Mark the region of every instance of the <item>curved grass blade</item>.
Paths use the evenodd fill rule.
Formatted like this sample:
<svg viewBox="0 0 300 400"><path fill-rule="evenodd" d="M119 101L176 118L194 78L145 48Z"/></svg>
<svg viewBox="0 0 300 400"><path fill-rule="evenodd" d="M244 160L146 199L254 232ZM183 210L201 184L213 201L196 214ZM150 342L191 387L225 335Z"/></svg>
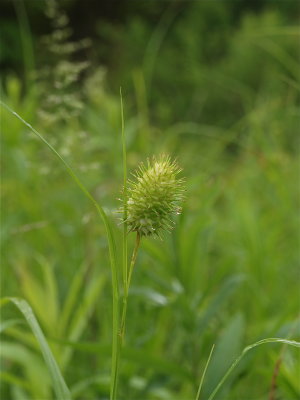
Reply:
<svg viewBox="0 0 300 400"><path fill-rule="evenodd" d="M220 381L214 390L209 397L208 400L212 400L216 397L215 396L228 377L247 352L256 347L263 344L270 343L282 343L288 345L289 345L300 348L300 342L279 338L266 338L244 348L244 349L240 355L234 362Z"/></svg>
<svg viewBox="0 0 300 400"><path fill-rule="evenodd" d="M56 156L63 164L69 174L84 194L89 198L96 208L105 226L108 241L112 278L113 304L113 320L112 357L112 379L115 380L116 378L118 351L117 352L118 342L119 314L119 289L118 274L116 262L116 246L112 228L109 220L103 209L100 205L80 180L74 171L64 159L46 139L17 113L0 100L1 105L18 119L34 133Z"/></svg>
<svg viewBox="0 0 300 400"><path fill-rule="evenodd" d="M49 346L41 329L36 319L30 306L25 300L17 298L9 297L1 299L1 305L11 302L18 308L25 318L39 344L46 364L48 368L53 382L53 386L57 399L62 400L71 400L71 395L58 366Z"/></svg>

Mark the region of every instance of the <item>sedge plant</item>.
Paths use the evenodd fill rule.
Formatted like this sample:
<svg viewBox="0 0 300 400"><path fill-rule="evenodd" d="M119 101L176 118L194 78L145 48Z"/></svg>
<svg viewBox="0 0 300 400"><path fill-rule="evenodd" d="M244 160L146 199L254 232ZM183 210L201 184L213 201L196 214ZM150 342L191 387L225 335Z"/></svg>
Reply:
<svg viewBox="0 0 300 400"><path fill-rule="evenodd" d="M127 305L127 301L131 279L139 248L142 237L156 236L161 238L161 233L172 228L173 223L172 216L180 213L181 209L180 205L184 196L184 190L183 179L178 179L177 176L181 171L176 162L171 160L169 156L162 154L158 158L154 157L150 160L148 159L146 165L142 163L133 175L135 179L127 181L123 193L123 205L120 210L123 215L122 219L124 224L125 234L132 232L136 234L135 244L129 266L129 271L127 268L127 250L124 251L125 258L124 279L124 287L123 306L120 329L120 333L121 341L123 341L125 330Z"/></svg>
<svg viewBox="0 0 300 400"><path fill-rule="evenodd" d="M176 161L172 161L168 155L163 154L158 157L153 156L151 160L149 158L146 164L141 163L138 168L133 174L133 180L127 179L127 173L126 150L124 126L124 118L122 93L120 89L122 130L123 164L123 188L122 205L119 211L122 215L123 229L123 299L121 317L119 328L117 352L115 360L113 386L111 392L111 400L116 400L120 358L125 334L127 307L129 291L132 275L136 261L142 237L161 237L162 231L169 231L174 224L172 217L182 211L180 205L184 196L184 180L177 177L181 170ZM127 235L132 232L136 234L135 243L128 269L128 248Z"/></svg>

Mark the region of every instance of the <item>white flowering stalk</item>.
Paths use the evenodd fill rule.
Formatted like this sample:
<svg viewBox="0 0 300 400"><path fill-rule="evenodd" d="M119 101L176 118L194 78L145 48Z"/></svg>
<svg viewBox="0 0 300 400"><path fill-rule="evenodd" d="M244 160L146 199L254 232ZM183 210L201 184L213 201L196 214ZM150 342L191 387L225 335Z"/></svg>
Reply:
<svg viewBox="0 0 300 400"><path fill-rule="evenodd" d="M176 162L171 160L169 156L162 155L157 158L153 157L151 161L148 158L147 165L141 164L137 171L134 175L136 179L135 181L128 181L126 210L124 223L125 221L128 227L128 231L135 231L140 237L153 235L160 236L161 231L171 229L174 223L172 219L173 215L180 214L181 210L180 204L183 199L184 190L183 183L183 179L178 179L177 176L181 171Z"/></svg>

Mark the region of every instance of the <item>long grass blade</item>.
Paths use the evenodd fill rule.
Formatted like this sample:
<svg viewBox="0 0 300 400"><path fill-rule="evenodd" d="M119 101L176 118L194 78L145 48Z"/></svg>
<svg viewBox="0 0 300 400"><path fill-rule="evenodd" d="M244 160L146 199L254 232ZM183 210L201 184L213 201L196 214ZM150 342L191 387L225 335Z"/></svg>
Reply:
<svg viewBox="0 0 300 400"><path fill-rule="evenodd" d="M121 121L122 127L121 131L122 141L122 146L123 168L123 222L124 220L123 227L123 278L124 290L127 284L128 270L128 258L127 235L127 222L126 224L127 218L127 161L126 146L126 142L124 124L124 113L123 104L122 91L120 87L120 95L121 117Z"/></svg>
<svg viewBox="0 0 300 400"><path fill-rule="evenodd" d="M107 236L108 240L110 261L112 277L113 305L113 327L112 350L112 378L115 379L117 360L118 334L119 316L119 287L118 274L116 262L116 246L112 228L109 220L103 209L100 205L80 180L72 168L48 141L33 127L7 105L0 100L1 105L18 119L34 133L56 156L63 164L69 174L84 194L89 198L96 208L105 226Z"/></svg>
<svg viewBox="0 0 300 400"><path fill-rule="evenodd" d="M244 348L244 349L240 355L233 363L228 370L209 397L208 400L212 400L216 397L215 396L228 377L247 352L256 347L263 344L270 343L281 343L292 346L300 348L300 342L279 338L267 338L262 340L261 340Z"/></svg>
<svg viewBox="0 0 300 400"><path fill-rule="evenodd" d="M123 221L127 221L127 165L126 142L124 124L124 113L122 93L122 89L120 87L120 96L121 118L121 135L122 147L123 169ZM115 400L117 395L117 389L119 369L120 360L121 344L122 339L119 333L119 319L118 322L118 327L116 332L113 332L113 335L118 337L118 342L115 357L113 365L113 370L110 389L110 399ZM123 293L125 293L126 288L127 284L128 270L128 258L127 223L125 222L123 223L122 244L122 262L123 284Z"/></svg>
<svg viewBox="0 0 300 400"><path fill-rule="evenodd" d="M57 399L62 400L71 400L71 395L58 366L49 346L41 329L36 319L30 306L25 300L11 297L7 297L1 300L1 305L9 302L13 303L22 313L31 329L39 344L46 364L48 368L53 382L53 386Z"/></svg>

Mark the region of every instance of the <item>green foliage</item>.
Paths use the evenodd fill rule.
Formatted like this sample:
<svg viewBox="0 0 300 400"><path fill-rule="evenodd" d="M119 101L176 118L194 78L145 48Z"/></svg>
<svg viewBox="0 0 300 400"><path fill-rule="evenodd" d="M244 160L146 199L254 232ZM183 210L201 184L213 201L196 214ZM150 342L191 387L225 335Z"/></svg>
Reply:
<svg viewBox="0 0 300 400"><path fill-rule="evenodd" d="M75 97L66 105L75 113L60 115L52 105L53 123L39 117L47 96L58 95L52 86L58 66L65 67L76 60L77 52L54 54L47 43L52 78L34 81L30 65L40 65L39 73L47 66L39 54L12 54L6 44L2 56L11 60L17 58L24 69L25 83L16 71L1 75L2 101L43 134L44 144L34 136L32 128L1 107L2 188L2 295L23 298L30 305L50 350L69 387L73 399L108 399L110 388L112 321L114 317L114 370L119 369L119 399L195 399L202 376L200 399L215 395L217 399L268 398L276 365L281 360L275 388L278 400L292 400L300 396L298 350L286 345L284 340L248 351L247 345L268 337L299 339L298 246L299 150L299 75L297 63L299 29L296 25L292 3L261 2L253 14L254 5L240 2L178 2L162 8L162 2L139 3L137 14L132 6L125 23L99 23L108 36L104 44L96 35L92 39L92 52L105 54L104 47L111 50L100 66L91 54L89 70L64 75L58 98L71 93ZM172 233L159 242L150 237L143 238L129 290L126 331L120 366L116 354L118 335L116 311L119 307L117 272L128 255L122 251L122 240L132 249L134 237L125 235L116 213L120 188L124 184L119 89L121 84L125 101L125 129L128 173L149 156L164 152L177 158L186 178L187 191L182 212ZM7 305L1 309L1 380L0 397L9 400L54 399L52 378L33 333L18 311ZM6 38L19 30L7 23ZM26 36L25 43L36 44L37 38ZM63 159L55 158L49 148L55 148ZM67 34L61 48L74 40ZM115 268L111 287L110 260ZM26 17L19 19L26 35ZM26 5L30 23L33 11ZM206 365L213 343L215 349ZM66 174L63 164L77 184ZM102 222L95 217L98 208ZM110 236L110 256L107 240ZM114 306L110 303L114 292Z"/></svg>
<svg viewBox="0 0 300 400"><path fill-rule="evenodd" d="M41 329L28 303L24 300L16 298L3 298L2 304L10 301L22 312L26 320L39 344L45 361L50 372L53 383L53 387L57 398L64 400L70 400L70 393L62 376L50 349ZM9 344L5 343L4 346L4 351L8 357L13 359L15 354L17 353L21 362L22 362L22 351L18 350L14 345L11 346L13 351L9 352ZM37 371L36 372L34 377L43 382L43 390L39 395L42 396L50 396L47 392L47 385L44 384L47 379ZM25 349L24 353L23 362L25 364L29 362L33 364L30 369L37 368L37 363L28 357ZM40 386L38 385L33 385L33 387Z"/></svg>

